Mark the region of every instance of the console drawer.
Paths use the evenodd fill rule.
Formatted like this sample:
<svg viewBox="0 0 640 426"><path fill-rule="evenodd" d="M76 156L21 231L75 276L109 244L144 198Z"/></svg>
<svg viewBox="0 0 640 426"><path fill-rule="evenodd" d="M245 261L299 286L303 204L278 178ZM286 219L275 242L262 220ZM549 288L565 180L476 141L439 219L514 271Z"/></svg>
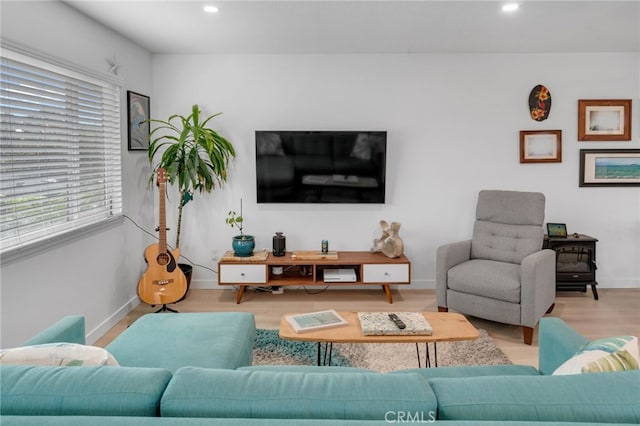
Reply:
<svg viewBox="0 0 640 426"><path fill-rule="evenodd" d="M219 283L223 284L226 283L266 283L267 274L266 273L266 265L239 265L219 264Z"/></svg>
<svg viewBox="0 0 640 426"><path fill-rule="evenodd" d="M362 281L365 283L409 283L409 264L363 264L363 277Z"/></svg>

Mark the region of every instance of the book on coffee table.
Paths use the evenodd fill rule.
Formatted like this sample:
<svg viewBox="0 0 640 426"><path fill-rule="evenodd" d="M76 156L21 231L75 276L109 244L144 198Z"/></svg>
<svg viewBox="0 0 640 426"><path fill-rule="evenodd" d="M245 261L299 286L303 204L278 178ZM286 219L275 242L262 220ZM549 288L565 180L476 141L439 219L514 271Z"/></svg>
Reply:
<svg viewBox="0 0 640 426"><path fill-rule="evenodd" d="M321 329L340 326L348 324L348 322L334 310L327 310L325 311L321 311L303 314L289 315L285 317L296 333L301 333Z"/></svg>
<svg viewBox="0 0 640 426"><path fill-rule="evenodd" d="M420 312L394 312L407 327L401 330L389 316L390 312L359 312L358 316L361 326L363 335L433 335L432 327Z"/></svg>

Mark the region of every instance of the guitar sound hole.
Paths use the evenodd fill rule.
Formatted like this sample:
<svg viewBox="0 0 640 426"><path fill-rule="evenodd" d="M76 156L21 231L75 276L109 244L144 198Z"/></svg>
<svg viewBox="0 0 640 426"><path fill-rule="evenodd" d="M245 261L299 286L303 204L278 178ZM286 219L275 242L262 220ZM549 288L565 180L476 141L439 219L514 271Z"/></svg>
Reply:
<svg viewBox="0 0 640 426"><path fill-rule="evenodd" d="M166 265L169 263L170 259L169 255L166 253L161 253L163 254L159 254L157 258L157 263L160 265Z"/></svg>

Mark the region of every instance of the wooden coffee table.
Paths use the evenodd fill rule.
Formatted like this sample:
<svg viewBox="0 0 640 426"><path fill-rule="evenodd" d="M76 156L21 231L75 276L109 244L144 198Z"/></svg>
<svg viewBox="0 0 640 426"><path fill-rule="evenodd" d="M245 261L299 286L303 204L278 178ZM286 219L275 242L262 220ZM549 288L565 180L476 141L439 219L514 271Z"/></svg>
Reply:
<svg viewBox="0 0 640 426"><path fill-rule="evenodd" d="M290 313L282 316L279 331L279 335L282 339L300 341L310 341L318 343L318 365L331 365L332 343L415 343L418 356L418 366L421 366L418 348L418 344L425 343L426 351L425 367L430 367L429 342L434 344L434 366L437 366L437 342L471 340L477 339L479 335L478 331L462 314L450 312L421 312L433 329L433 335L385 335L381 336L363 335L358 317L358 312L348 312L340 311L339 314L347 321L348 325L300 333L296 333L288 322L285 317L294 314ZM324 359L321 355L323 342L325 347ZM327 353L329 361L327 364Z"/></svg>

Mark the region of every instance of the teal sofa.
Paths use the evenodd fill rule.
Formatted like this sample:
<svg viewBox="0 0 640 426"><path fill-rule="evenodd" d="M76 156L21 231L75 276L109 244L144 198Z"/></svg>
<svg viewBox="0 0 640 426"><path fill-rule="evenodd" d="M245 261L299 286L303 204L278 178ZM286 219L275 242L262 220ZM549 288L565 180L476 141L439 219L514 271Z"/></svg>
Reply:
<svg viewBox="0 0 640 426"><path fill-rule="evenodd" d="M559 376L550 374L587 341L558 318L542 318L539 327L539 369L520 365L410 369L384 373L346 367L282 366L251 366L251 346L256 333L253 315L244 313L203 313L199 314L161 314L141 318L107 347L122 366L49 367L20 365L0 365L0 425L177 425L359 425L399 423L436 423L450 425L547 425L640 423L640 371ZM82 317L67 317L26 343L33 344L65 341L84 344L84 321Z"/></svg>

